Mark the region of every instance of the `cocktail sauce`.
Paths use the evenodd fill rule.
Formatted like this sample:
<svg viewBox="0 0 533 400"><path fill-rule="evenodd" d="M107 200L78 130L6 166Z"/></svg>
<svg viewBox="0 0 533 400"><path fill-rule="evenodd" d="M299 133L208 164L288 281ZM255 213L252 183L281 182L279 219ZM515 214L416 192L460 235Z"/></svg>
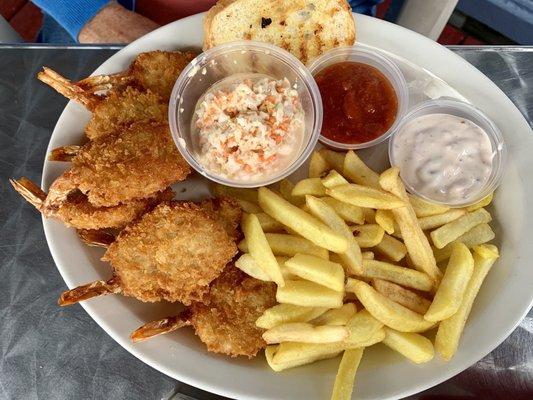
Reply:
<svg viewBox="0 0 533 400"><path fill-rule="evenodd" d="M366 64L355 62L342 62L328 66L314 75L322 97L324 114L322 129L322 136L334 141L347 144L355 144L368 142L377 138L387 131L395 121L398 109L398 98L392 85L385 75L376 68Z"/></svg>

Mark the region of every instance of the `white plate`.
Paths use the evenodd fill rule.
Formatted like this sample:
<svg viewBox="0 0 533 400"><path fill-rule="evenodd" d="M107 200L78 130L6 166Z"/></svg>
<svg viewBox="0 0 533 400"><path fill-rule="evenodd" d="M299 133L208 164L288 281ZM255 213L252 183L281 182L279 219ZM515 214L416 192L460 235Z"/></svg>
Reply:
<svg viewBox="0 0 533 400"><path fill-rule="evenodd" d="M510 334L530 308L533 294L533 235L525 229L533 225L533 209L527 206L527 199L533 198L533 186L531 182L533 137L526 121L508 98L492 82L466 61L431 40L395 25L369 17L355 15L358 41L393 54L407 75L416 99L445 95L457 97L463 96L488 114L503 131L510 155L505 178L494 200L495 226L502 255L485 282L474 307L458 352L453 360L446 364L437 358L429 364L416 366L380 346L368 350L363 359L357 379L356 395L358 399L398 398L418 392L444 381L470 366L492 350ZM144 304L131 298L119 296L107 296L82 303L93 319L121 345L144 362L172 377L205 390L238 399L329 399L338 361L330 360L281 373L274 373L268 369L262 357L253 360L231 359L209 353L187 328L134 346L129 339L129 333L145 322L172 314L177 307L169 304ZM44 230L53 257L62 276L69 287L110 276L110 267L98 260L103 251L82 245L73 231L52 220L43 220ZM123 70L138 52L160 49L177 49L200 46L202 41L202 15L196 15L165 26L136 41L110 58L95 73L111 73ZM59 119L50 141L49 150L57 146L79 142L89 113L77 104L70 102ZM44 161L43 186L48 187L64 168L64 164ZM181 197L192 198L207 194L205 182L195 180L180 184L188 189ZM375 166L385 167L386 152L379 148L365 151L364 155Z"/></svg>

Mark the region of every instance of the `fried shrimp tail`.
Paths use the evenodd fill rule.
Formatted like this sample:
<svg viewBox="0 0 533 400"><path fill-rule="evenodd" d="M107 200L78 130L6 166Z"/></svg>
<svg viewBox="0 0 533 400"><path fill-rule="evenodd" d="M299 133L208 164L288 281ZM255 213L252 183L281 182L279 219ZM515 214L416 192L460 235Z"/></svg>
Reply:
<svg viewBox="0 0 533 400"><path fill-rule="evenodd" d="M17 180L10 178L9 180L14 189L27 201L34 206L37 210L41 211L45 200L47 196L45 192L39 187L34 183L27 178L23 177Z"/></svg>
<svg viewBox="0 0 533 400"><path fill-rule="evenodd" d="M140 327L131 334L130 337L133 342L140 342L156 336L174 331L183 327L191 325L191 313L189 309L187 309L175 316L171 316L155 321L150 322Z"/></svg>
<svg viewBox="0 0 533 400"><path fill-rule="evenodd" d="M81 149L81 146L73 145L66 145L68 146L63 146L53 149L49 155L48 158L49 161L60 161L69 162L78 154Z"/></svg>
<svg viewBox="0 0 533 400"><path fill-rule="evenodd" d="M37 78L51 87L61 94L69 99L79 103L86 107L87 109L92 110L96 107L101 100L100 96L87 92L82 88L51 69L47 67L43 67L43 70L37 74Z"/></svg>
<svg viewBox="0 0 533 400"><path fill-rule="evenodd" d="M114 277L107 281L99 280L101 281L95 281L85 285L79 286L73 289L63 292L58 301L59 306L68 306L79 302L85 300L103 295L120 293L122 290L119 280L115 277Z"/></svg>
<svg viewBox="0 0 533 400"><path fill-rule="evenodd" d="M117 236L105 229L95 230L82 229L78 229L77 233L81 241L85 244L89 246L106 248L114 242Z"/></svg>
<svg viewBox="0 0 533 400"><path fill-rule="evenodd" d="M130 74L129 76L128 70L114 74L110 75L103 75L91 76L81 80L77 82L77 86L81 87L85 91L90 93L94 93L99 91L108 90L112 89L114 87L118 87L125 86L132 82L132 78Z"/></svg>

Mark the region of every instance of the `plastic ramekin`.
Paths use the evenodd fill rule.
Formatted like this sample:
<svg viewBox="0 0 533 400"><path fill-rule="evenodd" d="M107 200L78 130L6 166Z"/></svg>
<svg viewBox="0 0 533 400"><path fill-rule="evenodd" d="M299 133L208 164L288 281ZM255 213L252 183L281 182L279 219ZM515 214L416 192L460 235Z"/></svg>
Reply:
<svg viewBox="0 0 533 400"><path fill-rule="evenodd" d="M307 68L294 56L282 49L270 44L252 41L235 41L215 47L197 56L182 72L174 85L169 104L169 122L172 135L178 149L182 155L193 168L208 179L227 186L249 188L268 185L278 181L294 172L307 159L317 143L322 123L322 102L316 82ZM191 135L191 124L197 102L208 89L221 80L229 76L244 73L258 73L268 75L276 79L287 78L299 94L305 116L304 136L299 150L293 162L284 169L263 179L246 181L229 179L206 169L198 160L193 139Z"/></svg>
<svg viewBox="0 0 533 400"><path fill-rule="evenodd" d="M436 114L447 114L452 115L466 119L476 124L485 131L490 141L493 153L492 168L491 175L482 189L477 193L473 194L470 198L454 202L445 202L436 200L429 197L420 192L402 177L404 184L409 192L421 198L434 203L441 204L452 207L464 207L475 203L491 193L498 187L502 180L507 157L507 150L502 133L492 120L483 112L471 104L458 100L450 98L439 98L439 99L424 101L413 108L403 119L397 131L393 135L390 140L388 149L391 165L397 165L395 156L394 145L395 141L400 137L403 127L413 120L423 115Z"/></svg>
<svg viewBox="0 0 533 400"><path fill-rule="evenodd" d="M374 146L384 141L392 134L396 131L401 120L407 111L409 102L409 92L407 83L403 74L397 65L390 59L374 49L358 44L354 46L337 48L327 52L314 61L309 68L314 76L325 68L331 65L343 62L356 62L369 65L379 70L390 82L397 96L398 106L397 114L394 122L389 129L377 138L367 142L350 144L334 141L321 135L319 139L321 143L329 147L340 150L351 150L367 148Z"/></svg>

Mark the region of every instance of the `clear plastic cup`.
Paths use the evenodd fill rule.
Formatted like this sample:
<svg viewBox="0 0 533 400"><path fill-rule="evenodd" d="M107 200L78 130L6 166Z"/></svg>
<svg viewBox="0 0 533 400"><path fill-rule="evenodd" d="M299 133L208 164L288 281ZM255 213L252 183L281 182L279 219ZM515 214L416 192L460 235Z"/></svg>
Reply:
<svg viewBox="0 0 533 400"><path fill-rule="evenodd" d="M327 52L314 61L309 68L314 76L325 68L331 65L343 62L356 62L369 65L377 69L389 80L397 96L398 106L396 117L394 122L389 129L377 138L367 142L350 144L338 142L325 137L321 135L319 139L321 143L329 147L340 150L350 150L368 148L376 145L384 141L392 134L396 131L401 120L407 111L409 102L409 92L407 83L403 74L397 65L390 59L373 49L358 44L352 47L345 47L337 48Z"/></svg>
<svg viewBox="0 0 533 400"><path fill-rule="evenodd" d="M217 46L197 56L182 72L174 85L169 104L169 122L172 135L178 149L191 166L202 175L213 181L229 186L247 188L269 185L284 178L297 170L308 157L317 143L322 123L322 102L317 85L309 71L297 58L282 49L270 44L251 41L235 41ZM255 73L268 75L275 79L287 78L291 84L296 86L305 115L303 139L293 161L288 166L272 175L256 180L236 180L225 177L208 170L199 162L192 136L191 124L197 102L202 95L212 86L223 79L236 74L248 74Z"/></svg>
<svg viewBox="0 0 533 400"><path fill-rule="evenodd" d="M403 119L395 134L390 138L389 145L389 157L391 165L397 165L395 155L395 142L401 134L403 127L410 122L420 116L432 114L447 114L466 119L476 124L485 131L490 141L493 153L492 166L492 170L488 180L478 193L473 193L470 198L451 202L445 202L433 199L422 193L409 182L402 178L407 190L411 193L428 201L453 207L464 207L475 203L491 193L498 187L502 180L505 165L507 157L507 150L502 133L492 120L484 113L479 109L472 105L459 100L448 98L439 98L439 99L424 101L413 108Z"/></svg>

